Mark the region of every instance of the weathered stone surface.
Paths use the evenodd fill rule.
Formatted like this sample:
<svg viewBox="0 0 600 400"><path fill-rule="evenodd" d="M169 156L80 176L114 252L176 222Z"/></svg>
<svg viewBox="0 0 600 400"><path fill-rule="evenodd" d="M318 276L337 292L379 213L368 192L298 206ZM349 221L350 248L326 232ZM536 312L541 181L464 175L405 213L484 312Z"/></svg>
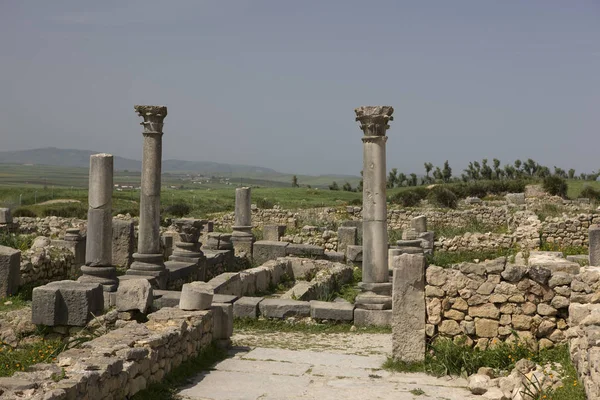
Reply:
<svg viewBox="0 0 600 400"><path fill-rule="evenodd" d="M324 248L315 245L301 244L289 244L285 249L285 253L290 256L305 257L322 257L324 254Z"/></svg>
<svg viewBox="0 0 600 400"><path fill-rule="evenodd" d="M280 241L281 237L285 235L286 225L265 225L263 228L263 240L268 241Z"/></svg>
<svg viewBox="0 0 600 400"><path fill-rule="evenodd" d="M146 314L151 307L153 300L153 290L148 280L142 279L132 279L128 280L120 281L117 291L116 307L119 312L136 310Z"/></svg>
<svg viewBox="0 0 600 400"><path fill-rule="evenodd" d="M498 321L483 318L475 319L475 329L476 335L482 338L492 338L498 336L498 331L499 325Z"/></svg>
<svg viewBox="0 0 600 400"><path fill-rule="evenodd" d="M546 285L551 275L551 271L548 269L542 266L533 266L529 268L528 272L528 276L534 281L543 285Z"/></svg>
<svg viewBox="0 0 600 400"><path fill-rule="evenodd" d="M362 245L348 245L346 249L346 259L351 262L362 262L363 258L363 249Z"/></svg>
<svg viewBox="0 0 600 400"><path fill-rule="evenodd" d="M417 255L403 254L394 258L393 263L394 267L393 278L392 307L393 312L392 321L393 358L407 362L413 362L422 361L425 356L425 325L426 321L425 286L425 269L426 263L424 255Z"/></svg>
<svg viewBox="0 0 600 400"><path fill-rule="evenodd" d="M554 272L548 282L548 286L552 288L557 286L570 285L572 281L573 277L571 274L563 272Z"/></svg>
<svg viewBox="0 0 600 400"><path fill-rule="evenodd" d="M295 316L304 317L310 316L310 303L301 301L276 299L265 299L259 303L259 308L261 315L267 318L286 318Z"/></svg>
<svg viewBox="0 0 600 400"><path fill-rule="evenodd" d="M589 245L589 266L600 266L600 224L595 224L590 226L588 231Z"/></svg>
<svg viewBox="0 0 600 400"><path fill-rule="evenodd" d="M246 297L242 297L233 303L233 314L235 318L257 318L259 313L259 304L265 299L262 297L248 297L244 296Z"/></svg>
<svg viewBox="0 0 600 400"><path fill-rule="evenodd" d="M352 321L354 317L354 305L349 303L331 302L327 302L312 300L310 303L310 313L312 318L317 319L323 319L339 321Z"/></svg>
<svg viewBox="0 0 600 400"><path fill-rule="evenodd" d="M191 282L183 285L180 299L179 308L183 310L204 310L209 309L213 301L214 293L213 287L210 283L200 282ZM227 304L226 302L221 304Z"/></svg>
<svg viewBox="0 0 600 400"><path fill-rule="evenodd" d="M212 279L208 282L212 287L215 294L225 294L232 295L240 297L243 295L242 290L242 283L240 273L235 273L223 273Z"/></svg>
<svg viewBox="0 0 600 400"><path fill-rule="evenodd" d="M96 284L81 283L73 281L57 281L33 289L32 302L32 321L34 324L51 326L61 325L76 326L85 326L93 317L101 314L104 305L102 285Z"/></svg>
<svg viewBox="0 0 600 400"><path fill-rule="evenodd" d="M354 313L354 326L373 326L390 327L392 318L392 310L371 310L355 308Z"/></svg>
<svg viewBox="0 0 600 400"><path fill-rule="evenodd" d="M495 319L499 319L500 313L499 309L493 304L482 304L484 305L474 306L470 307L468 313L472 317L478 317Z"/></svg>
<svg viewBox="0 0 600 400"><path fill-rule="evenodd" d="M253 258L256 263L262 264L269 260L274 260L280 257L286 257L286 247L290 244L286 242L270 241L262 240L264 241L256 241L253 246Z"/></svg>
<svg viewBox="0 0 600 400"><path fill-rule="evenodd" d="M491 378L489 376L480 374L471 375L468 379L468 387L472 394L481 395L487 392L490 385Z"/></svg>
<svg viewBox="0 0 600 400"><path fill-rule="evenodd" d="M112 261L113 265L128 268L133 261L133 254L135 250L135 239L134 222L115 218L112 219Z"/></svg>
<svg viewBox="0 0 600 400"><path fill-rule="evenodd" d="M220 340L224 339L228 339L232 336L233 332L233 305L226 303L213 303L210 308L213 313L213 339Z"/></svg>
<svg viewBox="0 0 600 400"><path fill-rule="evenodd" d="M12 216L9 208L0 208L0 224L12 224L13 222Z"/></svg>
<svg viewBox="0 0 600 400"><path fill-rule="evenodd" d="M358 229L355 227L350 227L340 226L338 229L338 244L337 251L345 253L349 245L357 245L358 241Z"/></svg>
<svg viewBox="0 0 600 400"><path fill-rule="evenodd" d="M507 264L504 271L500 274L504 279L509 282L518 282L524 276L527 271L527 267L525 266L513 264Z"/></svg>
<svg viewBox="0 0 600 400"><path fill-rule="evenodd" d="M427 232L427 218L424 214L419 216L415 217L411 220L411 226L418 234L422 233Z"/></svg>
<svg viewBox="0 0 600 400"><path fill-rule="evenodd" d="M20 283L20 273L21 251L5 246L0 246L0 298L4 298L17 293Z"/></svg>

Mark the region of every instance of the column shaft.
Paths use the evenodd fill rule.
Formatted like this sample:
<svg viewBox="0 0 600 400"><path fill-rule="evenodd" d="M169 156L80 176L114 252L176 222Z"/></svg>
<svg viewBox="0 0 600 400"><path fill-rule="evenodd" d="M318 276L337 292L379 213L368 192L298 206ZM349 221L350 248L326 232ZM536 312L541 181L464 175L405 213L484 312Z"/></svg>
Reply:
<svg viewBox="0 0 600 400"><path fill-rule="evenodd" d="M90 157L89 185L89 203L86 248L85 265L81 267L83 275L78 281L92 283L101 283L105 291L115 291L117 286L116 271L112 264L112 201L113 179L113 156L108 154L97 154Z"/></svg>
<svg viewBox="0 0 600 400"><path fill-rule="evenodd" d="M387 206L386 201L386 136L369 136L363 138L363 243L363 283L385 283L389 281L388 260Z"/></svg>

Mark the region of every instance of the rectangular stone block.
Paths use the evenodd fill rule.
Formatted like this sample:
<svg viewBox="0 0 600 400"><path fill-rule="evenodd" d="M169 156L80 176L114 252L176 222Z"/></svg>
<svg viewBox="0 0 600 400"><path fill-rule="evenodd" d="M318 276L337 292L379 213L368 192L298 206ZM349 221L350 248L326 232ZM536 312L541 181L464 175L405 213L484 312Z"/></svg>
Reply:
<svg viewBox="0 0 600 400"><path fill-rule="evenodd" d="M356 308L354 311L354 326L368 326L391 327L392 310L374 310L360 309Z"/></svg>
<svg viewBox="0 0 600 400"><path fill-rule="evenodd" d="M103 290L101 284L82 283L67 280L63 281L52 282L46 285L34 288L32 298L32 321L34 324L51 326L61 325L74 326L85 326L93 317L102 314L104 302Z"/></svg>
<svg viewBox="0 0 600 400"><path fill-rule="evenodd" d="M269 287L270 283L271 277L270 278L271 273L269 269L265 267L261 266L262 267L257 267L253 268L243 271L243 273L251 274L254 278L255 282L255 293L262 293L267 291ZM248 292L244 295L249 294Z"/></svg>
<svg viewBox="0 0 600 400"><path fill-rule="evenodd" d="M324 254L324 248L315 245L303 244L289 244L286 248L286 255L292 256L312 258L323 258Z"/></svg>
<svg viewBox="0 0 600 400"><path fill-rule="evenodd" d="M12 219L11 213L9 208L0 208L0 224L12 224L13 220Z"/></svg>
<svg viewBox="0 0 600 400"><path fill-rule="evenodd" d="M306 317L310 316L310 303L301 301L277 299L264 299L259 305L260 314L267 318L278 318L282 319L290 317Z"/></svg>
<svg viewBox="0 0 600 400"><path fill-rule="evenodd" d="M363 250L362 246L356 245L348 245L346 251L346 259L351 262L362 262Z"/></svg>
<svg viewBox="0 0 600 400"><path fill-rule="evenodd" d="M363 222L359 220L347 220L342 222L340 226L345 227L353 227L357 229L357 245L362 245L363 231Z"/></svg>
<svg viewBox="0 0 600 400"><path fill-rule="evenodd" d="M327 302L312 300L314 301L310 301L311 313L311 317L315 319L323 319L341 321L352 321L354 317L354 305L342 302Z"/></svg>
<svg viewBox="0 0 600 400"><path fill-rule="evenodd" d="M166 307L178 307L180 302L181 295L181 291L161 290L155 290L153 291L155 299L153 303L153 306L158 309Z"/></svg>
<svg viewBox="0 0 600 400"><path fill-rule="evenodd" d="M242 297L236 301L233 305L233 313L235 318L257 318L259 313L259 304L265 299L262 297Z"/></svg>
<svg viewBox="0 0 600 400"><path fill-rule="evenodd" d="M324 253L324 259L334 262L338 262L343 263L345 260L345 253L343 252L339 252L329 251Z"/></svg>
<svg viewBox="0 0 600 400"><path fill-rule="evenodd" d="M426 263L424 255L412 254L403 254L394 258L392 305L392 323L393 357L404 362L416 362L424 360L426 348L426 335L425 331L426 319L425 286L425 269Z"/></svg>
<svg viewBox="0 0 600 400"><path fill-rule="evenodd" d="M238 297L242 297L242 284L240 276L240 273L223 273L214 278L208 282L213 288L215 294L222 294L233 295Z"/></svg>
<svg viewBox="0 0 600 400"><path fill-rule="evenodd" d="M263 240L268 241L279 241L285 234L286 226L284 225L265 225L263 228Z"/></svg>
<svg viewBox="0 0 600 400"><path fill-rule="evenodd" d="M112 223L112 261L113 265L128 268L134 260L132 256L135 251L135 233L133 221L129 221L120 219L113 218Z"/></svg>
<svg viewBox="0 0 600 400"><path fill-rule="evenodd" d="M352 245L358 245L358 229L355 227L346 226L342 226L338 228L338 244L337 251L344 253L346 252L347 246Z"/></svg>
<svg viewBox="0 0 600 400"><path fill-rule="evenodd" d="M17 293L20 283L20 269L21 251L5 246L0 246L0 299Z"/></svg>
<svg viewBox="0 0 600 400"><path fill-rule="evenodd" d="M600 225L592 225L589 229L589 266L600 266Z"/></svg>
<svg viewBox="0 0 600 400"><path fill-rule="evenodd" d="M256 263L262 264L269 260L275 260L280 257L286 257L286 247L290 244L286 242L266 241L258 241L254 243L253 252L253 258Z"/></svg>
<svg viewBox="0 0 600 400"><path fill-rule="evenodd" d="M291 267L291 262L285 259L279 259L274 261L269 261L263 264L262 267L268 269L270 273L270 281L272 285L277 285L282 282L288 280L288 281L293 279L293 271Z"/></svg>
<svg viewBox="0 0 600 400"><path fill-rule="evenodd" d="M256 292L256 275L249 273L245 271L240 272L240 277L242 285L242 296L253 296Z"/></svg>
<svg viewBox="0 0 600 400"><path fill-rule="evenodd" d="M211 307L211 311L213 312L213 340L229 339L233 333L233 305L228 303L213 303Z"/></svg>

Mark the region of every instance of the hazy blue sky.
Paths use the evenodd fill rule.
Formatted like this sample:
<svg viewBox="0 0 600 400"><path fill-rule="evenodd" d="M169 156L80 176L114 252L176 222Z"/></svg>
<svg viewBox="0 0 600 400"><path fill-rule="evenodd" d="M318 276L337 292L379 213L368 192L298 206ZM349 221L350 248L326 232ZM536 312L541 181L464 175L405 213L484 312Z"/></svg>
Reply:
<svg viewBox="0 0 600 400"><path fill-rule="evenodd" d="M600 1L505 0L439 1L226 1L124 1L18 1L0 0L0 150L14 150L50 146L96 150L140 160L142 135L133 104L167 104L163 157L259 165L289 172L317 174L332 173L358 174L362 166L362 138L352 110L360 105L393 105L395 118L388 133L388 169L422 173L424 160L440 166L447 158L458 175L469 160L498 157L502 162L531 157L543 164L589 172L600 167Z"/></svg>

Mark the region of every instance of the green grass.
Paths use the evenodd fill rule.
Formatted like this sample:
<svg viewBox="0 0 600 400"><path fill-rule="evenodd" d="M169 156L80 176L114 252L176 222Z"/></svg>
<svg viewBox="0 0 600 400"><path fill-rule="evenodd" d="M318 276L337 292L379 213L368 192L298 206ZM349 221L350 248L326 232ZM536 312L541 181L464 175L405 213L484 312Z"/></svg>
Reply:
<svg viewBox="0 0 600 400"><path fill-rule="evenodd" d="M30 235L19 235L11 233L2 232L0 235L0 246L5 246L13 248L19 250L24 251L30 249L31 245L33 244L34 236Z"/></svg>
<svg viewBox="0 0 600 400"><path fill-rule="evenodd" d="M248 318L241 319L237 318L234 321L234 331L271 332L295 332L311 334L325 333L329 334L336 333L353 333L357 334L366 333L391 333L391 328L387 327L361 327L351 331L352 325L348 323L307 324L302 322L292 323L281 320L254 319Z"/></svg>
<svg viewBox="0 0 600 400"><path fill-rule="evenodd" d="M572 180L567 180L568 188L567 195L570 199L574 199L578 198L582 190L586 185L596 190L600 190L600 181L594 181Z"/></svg>
<svg viewBox="0 0 600 400"><path fill-rule="evenodd" d="M543 242L540 247L540 251L544 251L561 252L566 256L571 255L580 255L585 254L585 255L589 254L589 250L587 247L579 246L559 246L558 244L554 243Z"/></svg>
<svg viewBox="0 0 600 400"><path fill-rule="evenodd" d="M497 234L504 234L508 233L508 227L505 225L497 225L487 224L476 218L470 218L466 220L464 225L459 227L443 225L433 224L431 229L435 232L436 237L442 237L451 238L456 236L460 236L468 232L473 233L487 233L489 232Z"/></svg>
<svg viewBox="0 0 600 400"><path fill-rule="evenodd" d="M509 373L514 367L516 362L524 358L529 359L538 364L543 365L552 362L556 362L563 366L562 378L563 386L552 393L545 393L553 400L586 400L585 393L578 380L576 371L570 360L568 345L560 345L553 348L534 352L522 344L517 343L509 344L501 341L493 347L484 350L468 347L455 343L449 339L438 339L429 345L424 362L418 363L405 363L389 358L383 366L386 369L399 372L425 372L436 376L453 375L471 375L476 373L480 367L488 367L500 372Z"/></svg>
<svg viewBox="0 0 600 400"><path fill-rule="evenodd" d="M188 382L189 379L203 371L209 370L217 362L226 358L227 354L225 350L221 349L214 343L202 350L197 357L187 360L172 370L165 376L161 382L152 384L148 388L137 393L130 399L135 400L174 400L178 398L176 394L179 387Z"/></svg>
<svg viewBox="0 0 600 400"><path fill-rule="evenodd" d="M40 341L14 349L6 344L0 342L0 376L5 377L11 376L18 371L24 371L31 365L42 362L52 362L60 352L64 350L64 344L59 340L54 340L50 341L40 340Z"/></svg>
<svg viewBox="0 0 600 400"><path fill-rule="evenodd" d="M544 222L546 219L554 217L558 217L562 216L562 212L561 207L555 204L553 204L543 203L541 209L540 209L536 211L536 214L541 222Z"/></svg>
<svg viewBox="0 0 600 400"><path fill-rule="evenodd" d="M433 265L446 268L458 263L467 262L473 262L477 259L481 261L488 259L489 260L504 256L508 257L516 254L517 250L513 248L509 249L502 249L495 251L465 251L443 252L438 251L431 255L427 256L429 265Z"/></svg>

